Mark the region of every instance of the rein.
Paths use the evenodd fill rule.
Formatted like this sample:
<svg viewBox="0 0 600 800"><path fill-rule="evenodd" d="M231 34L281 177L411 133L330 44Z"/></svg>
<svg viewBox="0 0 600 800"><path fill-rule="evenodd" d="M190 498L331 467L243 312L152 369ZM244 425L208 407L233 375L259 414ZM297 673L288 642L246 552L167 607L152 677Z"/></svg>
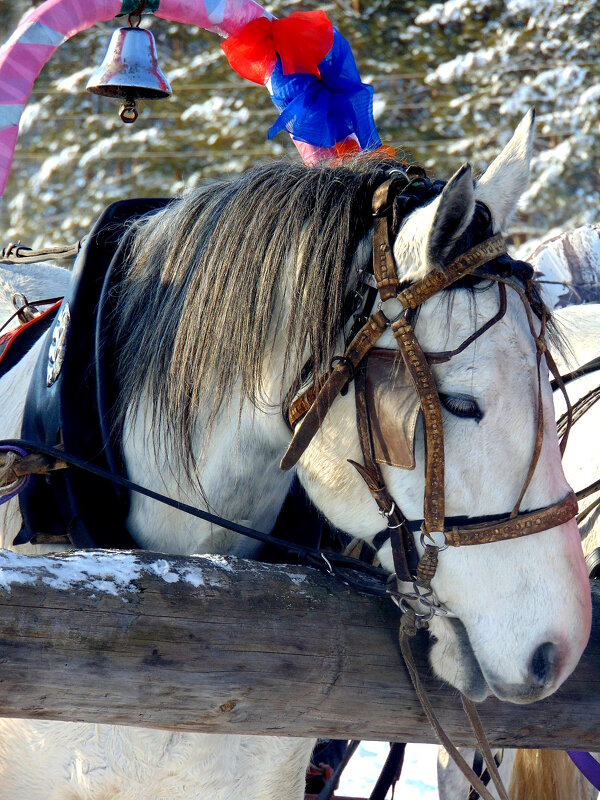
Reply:
<svg viewBox="0 0 600 800"><path fill-rule="evenodd" d="M0 504L10 499L19 491L13 491L13 484L34 474L47 475L55 471L71 467L85 471L107 480L129 491L137 493L193 516L265 544L272 545L300 559L308 565L332 575L336 574L357 590L380 597L389 595L390 591L386 586L389 576L383 569L343 554L302 545L279 538L161 494L57 448L22 439L0 440L0 456L6 454L4 466L0 466L1 489ZM360 580L351 572L362 572L366 579ZM334 572L334 566L344 570L343 574Z"/></svg>

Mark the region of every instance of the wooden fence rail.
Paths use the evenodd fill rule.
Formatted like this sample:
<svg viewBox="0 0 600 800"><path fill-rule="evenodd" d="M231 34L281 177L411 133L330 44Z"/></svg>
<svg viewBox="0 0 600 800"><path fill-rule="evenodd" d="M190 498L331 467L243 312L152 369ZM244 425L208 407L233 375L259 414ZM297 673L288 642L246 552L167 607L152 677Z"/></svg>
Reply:
<svg viewBox="0 0 600 800"><path fill-rule="evenodd" d="M342 582L304 567L267 565L223 557L175 557L143 552L92 551L51 557L29 557L0 550L0 716L111 723L191 731L433 742L433 736L416 700L396 647L397 614L392 602L354 593ZM490 700L481 706L482 719L492 741L498 744L599 750L600 746L600 592L594 587L594 632L580 666L556 696L530 706L515 706ZM423 645L417 654L432 700L445 727L458 744L471 743L456 693L431 678Z"/></svg>

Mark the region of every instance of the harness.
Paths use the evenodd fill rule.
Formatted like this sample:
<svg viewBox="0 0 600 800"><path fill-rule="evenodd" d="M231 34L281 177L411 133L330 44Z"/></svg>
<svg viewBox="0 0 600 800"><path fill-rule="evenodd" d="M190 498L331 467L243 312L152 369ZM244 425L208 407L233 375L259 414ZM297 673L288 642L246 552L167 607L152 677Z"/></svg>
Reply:
<svg viewBox="0 0 600 800"><path fill-rule="evenodd" d="M291 426L297 425L291 442L281 462L282 470L294 466L315 436L334 400L352 379L355 383L356 421L364 464L350 461L364 480L383 517L387 520L387 529L376 537L378 546L390 539L398 585L394 597L416 627L425 627L434 614L450 614L438 601L430 585L437 568L439 552L449 546L458 547L507 540L543 531L569 521L577 514L577 500L572 492L557 502L539 509L522 512L519 506L533 476L541 449L543 434L543 411L541 393L541 361L543 356L560 387L564 388L553 359L548 351L545 336L548 313L528 282L525 289L508 276L492 272L481 272L480 268L507 252L503 237L497 235L472 248L454 261L444 270L435 270L422 279L403 289L396 271L389 231L393 192L406 187L406 181L391 177L378 187L373 196L373 273L380 299L379 305L356 334L328 374L319 379L318 387L304 393L289 406L288 417ZM506 310L506 286L516 291L525 309L531 334L535 342L538 391L535 443L528 471L515 506L508 514L469 519L445 516L444 443L441 404L430 364L448 360L463 350L502 318ZM425 488L422 520L408 521L387 488L375 453L372 418L367 389L368 356L377 358L376 343L389 327L392 331L405 369L415 394L415 402L422 415L425 440ZM499 312L451 352L424 354L413 328L416 310L430 298L476 272L475 277L497 283L499 295ZM420 529L424 554L417 563L413 533ZM540 319L540 334L535 330L534 315ZM412 591L403 590L401 583L412 583ZM412 607L415 602L425 610L416 612ZM566 444L566 434L561 444L561 453Z"/></svg>
<svg viewBox="0 0 600 800"><path fill-rule="evenodd" d="M165 206L169 200L141 199L119 202L107 207L82 245L74 266L70 292L54 312L56 318L46 337L32 375L25 407L21 437L47 447L58 448L75 457L112 473L121 475L126 472L118 444L120 432L111 430L109 410L116 394L112 367L113 355L106 346L104 332L112 310L111 288L120 271L129 240L125 232L132 222ZM125 525L129 504L129 492L116 484L81 470L61 469L46 475L31 475L19 498L23 525L13 544L34 543L70 543L76 547L136 547ZM33 324L33 335L40 336Z"/></svg>
<svg viewBox="0 0 600 800"><path fill-rule="evenodd" d="M439 553L447 548L508 540L538 532L566 523L577 514L577 499L573 491L556 503L525 513L519 507L533 476L541 450L543 437L543 408L541 390L541 364L543 356L567 402L568 424L559 449L564 452L571 420L571 408L565 387L545 340L548 312L528 280L524 288L500 272L481 272L480 268L507 252L502 236L494 236L460 256L444 271L436 270L407 288L401 289L389 236L391 196L398 183L391 177L375 190L372 206L374 220L372 265L380 303L348 345L344 354L314 388L292 403L287 416L291 427L297 424L289 447L280 464L284 470L295 465L318 431L335 398L354 380L356 403L356 422L364 464L350 461L361 475L387 524L387 530L376 536L377 548L390 538L397 588L389 592L402 611L399 639L400 649L421 706L441 742L478 795L487 800L494 800L483 780L470 767L442 728L421 682L409 644L419 628L427 628L432 616L453 614L436 599L431 583L437 569ZM517 292L526 312L529 328L535 343L538 398L535 441L528 471L513 509L506 515L470 519L445 517L444 448L441 402L429 363L447 361L468 346L505 315L507 285ZM422 416L425 441L425 482L422 520L408 521L387 488L375 453L366 379L367 358L386 329L392 330L404 366L410 378ZM477 277L497 283L500 303L498 313L452 351L425 355L414 332L415 311L427 300L477 271ZM493 782L502 800L509 800L474 704L461 694L462 704ZM424 555L417 560L412 533L419 529ZM540 320L540 333L535 330L534 315ZM394 311L384 311L384 305L394 306ZM412 584L408 592L402 585Z"/></svg>
<svg viewBox="0 0 600 800"><path fill-rule="evenodd" d="M37 340L53 323L61 303L62 298L54 298L29 302L24 296L15 294L12 301L17 311L6 321L0 330L4 329L16 318L20 323L18 327L5 333L0 336L0 378L4 375L23 358ZM39 306L47 306L44 311L39 311Z"/></svg>

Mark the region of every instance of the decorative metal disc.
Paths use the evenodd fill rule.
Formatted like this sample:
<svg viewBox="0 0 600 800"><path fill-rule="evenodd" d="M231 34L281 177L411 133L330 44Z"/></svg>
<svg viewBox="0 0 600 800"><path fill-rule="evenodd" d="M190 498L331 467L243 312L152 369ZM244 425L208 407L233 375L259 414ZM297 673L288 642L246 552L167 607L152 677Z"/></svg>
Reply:
<svg viewBox="0 0 600 800"><path fill-rule="evenodd" d="M60 374L64 360L71 320L70 315L70 308L68 303L64 302L55 321L53 329L51 342L48 353L47 376L47 386L50 387L56 381Z"/></svg>

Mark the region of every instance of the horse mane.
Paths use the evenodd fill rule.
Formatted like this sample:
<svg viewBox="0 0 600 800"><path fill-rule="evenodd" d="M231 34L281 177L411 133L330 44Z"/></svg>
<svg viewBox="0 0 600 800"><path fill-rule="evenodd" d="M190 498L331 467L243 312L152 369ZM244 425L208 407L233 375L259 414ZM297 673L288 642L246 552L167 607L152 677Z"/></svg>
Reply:
<svg viewBox="0 0 600 800"><path fill-rule="evenodd" d="M358 246L372 227L371 202L375 188L401 165L393 161L359 158L337 166L315 167L283 162L259 166L236 178L217 182L190 192L135 226L123 278L119 286L115 328L119 398L117 416L121 424L127 414L135 414L142 394L148 392L154 417L185 464L193 462L192 441L199 410L209 410L211 424L224 403L229 402L240 387L240 401L265 402L262 381L264 363L283 324L284 292L289 309L282 380L293 386L300 385L300 370L307 353L316 375L327 369L343 323L343 307L352 265ZM440 192L443 185L423 179L414 191L408 190L402 197L401 217Z"/></svg>
<svg viewBox="0 0 600 800"><path fill-rule="evenodd" d="M595 800L597 792L576 768L566 753L555 750L518 750L511 774L509 793L511 800L587 800Z"/></svg>
<svg viewBox="0 0 600 800"><path fill-rule="evenodd" d="M276 336L286 336L280 389L294 392L303 383L302 364L311 363L313 376L323 374L328 368L344 322L343 306L358 248L372 228L372 195L379 184L406 166L394 161L360 157L332 166L307 166L297 163L277 162L256 167L237 177L212 183L187 193L164 208L134 224L121 282L115 288L118 298L112 329L119 394L114 423L119 430L128 414L134 420L143 395L150 399L151 420L160 420L161 425L152 425L156 442L168 444L189 472L194 463L193 440L200 412L209 432L221 408L235 397L238 403L267 404L262 380L265 362L272 354ZM432 181L422 174L394 197L391 221L393 235L408 215L441 193L443 181ZM484 205L477 202L474 219L453 247L456 255L491 235L491 215Z"/></svg>

